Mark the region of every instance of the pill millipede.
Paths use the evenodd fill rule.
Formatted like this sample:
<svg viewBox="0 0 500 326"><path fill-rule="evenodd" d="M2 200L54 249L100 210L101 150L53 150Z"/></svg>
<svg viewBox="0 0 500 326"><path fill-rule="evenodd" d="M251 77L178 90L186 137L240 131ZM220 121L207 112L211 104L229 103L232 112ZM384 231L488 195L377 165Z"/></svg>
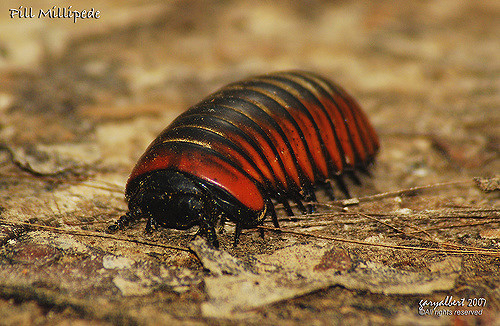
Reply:
<svg viewBox="0 0 500 326"><path fill-rule="evenodd" d="M180 115L150 144L133 169L126 185L125 196L130 210L107 229L112 233L141 218L147 219L146 231L159 227L186 230L198 224L200 233L215 247L219 245L215 229L219 222L230 220L235 223L234 245L236 245L242 230L262 224L266 217L270 216L275 227L280 227L273 203L281 203L289 216L294 214L288 201L294 202L302 213L311 212L313 205L303 203L317 203L315 191L322 189L333 199L332 180L346 197L351 197L343 177L347 177L359 184L358 172L366 174L380 147L377 134L357 102L341 87L314 73L302 71L284 71L254 77L227 85L209 96Z"/></svg>

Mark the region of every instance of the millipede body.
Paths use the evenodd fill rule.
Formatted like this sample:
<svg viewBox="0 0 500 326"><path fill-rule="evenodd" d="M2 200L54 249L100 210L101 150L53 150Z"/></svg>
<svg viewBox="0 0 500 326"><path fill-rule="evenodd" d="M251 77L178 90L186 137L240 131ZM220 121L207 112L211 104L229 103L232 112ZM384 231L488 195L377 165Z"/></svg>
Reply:
<svg viewBox="0 0 500 326"><path fill-rule="evenodd" d="M230 220L236 224L235 245L243 228L251 228L261 224L268 215L275 225L279 226L273 202L282 203L288 215L294 215L288 201L293 201L302 212L308 211L303 202L316 202L315 190L322 187L333 198L332 180L345 195L350 196L342 177L347 175L357 181L356 172L366 172L380 147L377 134L355 100L340 87L316 74L300 71L289 71L258 76L227 85L177 117L149 146L132 171L126 186L125 196L130 210L110 227L110 231L124 227L134 220L146 218L148 232L154 227L185 229L198 225L200 234L206 237L213 245L219 246L215 229L219 221Z"/></svg>

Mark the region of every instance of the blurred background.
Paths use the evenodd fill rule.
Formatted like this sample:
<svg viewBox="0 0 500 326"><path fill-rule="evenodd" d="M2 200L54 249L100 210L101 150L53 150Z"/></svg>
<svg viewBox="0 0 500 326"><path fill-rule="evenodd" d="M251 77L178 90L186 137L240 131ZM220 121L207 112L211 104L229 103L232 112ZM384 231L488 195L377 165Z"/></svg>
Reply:
<svg viewBox="0 0 500 326"><path fill-rule="evenodd" d="M36 218L38 223L67 228L100 231L124 212L123 187L134 164L150 142L178 114L227 83L258 74L287 69L311 70L338 82L358 100L380 135L382 147L370 182L352 192L356 196L431 184L497 175L500 170L500 2L496 0L386 1L261 1L247 0L201 1L109 0L21 1L3 0L0 5L0 219L18 223ZM52 316L65 321L65 307L72 306L90 319L135 322L136 301L121 297L110 281L115 272L102 269L99 260L104 253L121 254L158 265L157 256L144 254L144 249L88 238L79 238L93 253L69 254L52 242L42 250L37 246L34 255L18 256L49 238L65 243L52 233L43 236L33 232L21 242L8 242L13 231L0 229L1 254L0 315L12 321L46 320L49 307L63 307ZM339 287L263 309L254 321L273 316L275 321L318 319L326 322L331 317L359 324L381 323L399 315L401 325L415 317L417 298L368 295ZM426 197L392 200L366 207L368 211L384 212L406 208L416 211L444 208L489 210L498 206L498 194L486 194L468 184L439 190ZM456 294L474 296L484 295L498 310L498 263L481 258L466 260ZM200 321L199 304L207 298L203 288L192 288L182 295L165 289L150 296L139 315L156 324L150 312L161 313L157 300L174 316ZM78 11L93 9L100 12L99 19L39 18L11 18L9 9L30 8L35 16L56 6ZM491 245L499 239L498 226L492 234L486 225L437 234L460 243L481 246ZM428 271L427 260L416 254L407 257L388 253L381 263L408 270ZM256 236L241 242L247 249L229 249L241 256L258 251L271 252L270 244L287 245L286 241L267 242ZM195 258L172 254L161 266L181 266L204 273ZM358 238L371 237L375 231L362 223L341 236ZM30 257L51 257L56 252L62 264L46 265L38 271ZM112 191L75 185L81 180L89 178L112 187ZM86 275L81 282L57 278L62 275ZM93 298L98 292L106 306L102 313ZM153 235L166 244L170 239L167 231ZM64 288L70 298L58 298L60 288ZM142 226L137 228L135 236L143 239ZM187 241L182 234L171 242ZM78 320L79 313L69 312L69 316ZM386 237L390 230L382 229L379 233ZM333 233L350 230L335 227ZM366 260L382 257L368 254ZM75 296L85 303L72 301Z"/></svg>
<svg viewBox="0 0 500 326"><path fill-rule="evenodd" d="M432 137L418 143L422 147L435 145L459 165L480 170L491 160L491 147L498 141L499 97L499 4L493 0L477 2L455 0L433 1L244 1L62 1L32 1L29 5L36 17L40 9L46 11L55 5L73 10L94 9L100 11L100 19L80 19L75 23L69 18L9 18L9 8L18 9L21 3L9 0L0 3L0 112L1 116L0 141L14 145L45 143L82 143L92 137L97 145L86 157L91 160L107 161L106 165L130 166L144 147L174 116L224 84L256 74L289 69L311 70L333 79L353 94L365 109L386 142L406 134L408 143L416 140L415 135ZM138 117L149 118L147 124L127 129L127 123ZM102 122L122 121L113 127ZM134 140L139 147L129 147Z"/></svg>

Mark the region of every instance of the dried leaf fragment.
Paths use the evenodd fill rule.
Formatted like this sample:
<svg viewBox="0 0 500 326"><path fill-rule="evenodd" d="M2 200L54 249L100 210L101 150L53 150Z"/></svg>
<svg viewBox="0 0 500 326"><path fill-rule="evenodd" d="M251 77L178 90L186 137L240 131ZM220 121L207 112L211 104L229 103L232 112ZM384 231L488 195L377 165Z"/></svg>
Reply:
<svg viewBox="0 0 500 326"><path fill-rule="evenodd" d="M487 192L491 192L500 190L500 176L494 176L496 177L487 178L475 177L474 180L476 184L482 191Z"/></svg>

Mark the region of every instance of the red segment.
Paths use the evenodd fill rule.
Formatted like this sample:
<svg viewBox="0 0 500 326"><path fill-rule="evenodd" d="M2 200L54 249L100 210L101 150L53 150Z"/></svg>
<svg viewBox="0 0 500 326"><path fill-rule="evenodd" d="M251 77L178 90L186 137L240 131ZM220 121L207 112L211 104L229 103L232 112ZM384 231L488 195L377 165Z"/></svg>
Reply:
<svg viewBox="0 0 500 326"><path fill-rule="evenodd" d="M268 134L276 148L288 174L298 187L302 187L299 176L292 154L287 147L285 142L279 133L275 129L272 125L267 124L266 126L262 126L263 128Z"/></svg>
<svg viewBox="0 0 500 326"><path fill-rule="evenodd" d="M313 117L317 125L326 148L337 172L341 173L344 168L340 150L337 145L335 137L335 132L330 125L329 118L322 109L322 108L313 103L307 103L307 102L303 104L306 106Z"/></svg>
<svg viewBox="0 0 500 326"><path fill-rule="evenodd" d="M285 186L286 182L283 173L275 173L282 176L277 179L273 176L273 171L270 170L258 152L254 149L252 145L248 143L245 139L236 133L228 130L219 130L220 133L234 144L236 144L239 148L245 152L256 165L269 183L273 186L276 191L279 188L277 184L280 183ZM278 172L282 172L282 170L276 162L274 162L275 168ZM245 171L254 176L254 174L250 173L250 169L245 169ZM271 168L273 167L273 162L270 162ZM248 164L246 161L242 164ZM255 177L258 181L260 178ZM258 144L262 144L262 142L258 142ZM275 156L271 154L271 157ZM244 166L240 164L240 166Z"/></svg>
<svg viewBox="0 0 500 326"><path fill-rule="evenodd" d="M279 117L274 114L271 110L269 113L279 124L286 136L289 141L298 164L301 168L308 180L313 183L315 182L315 178L312 166L311 167L312 162L310 162L307 153L307 151L301 139L298 131L292 123L291 121L283 117ZM281 158L286 157L285 153L282 152ZM299 180L298 177L297 173L297 180Z"/></svg>
<svg viewBox="0 0 500 326"><path fill-rule="evenodd" d="M297 123L303 134L309 148L314 163L321 174L323 178L328 178L328 171L326 159L321 146L321 142L316 131L315 126L310 119L305 113L300 110L292 108L287 108L294 116Z"/></svg>
<svg viewBox="0 0 500 326"><path fill-rule="evenodd" d="M337 144L334 127L330 123L331 118L325 109L325 99L321 100L322 95L318 91L317 87L312 86L310 83L300 77L284 73L283 76L297 83L308 90L314 97L320 101L321 106L307 100L293 88L284 85L280 86L292 94L300 101L307 110L316 124L319 134L319 139L315 131L314 125L310 123L305 126L301 124L304 120L309 122L309 118L301 110L292 110L300 118L296 120L299 124L311 149L311 153L318 168L325 178L329 177L328 168L328 164L334 163L332 169L336 172L340 173L344 170L344 165L341 151ZM325 153L321 147L321 142L323 143L327 152L331 159L331 163L326 161ZM280 82L273 81L276 83L281 84Z"/></svg>
<svg viewBox="0 0 500 326"><path fill-rule="evenodd" d="M355 162L354 150L351 145L349 134L349 130L347 130L344 120L337 107L335 103L327 97L319 94L318 98L329 115L331 121L333 125L334 131L338 139L343 151L345 157L346 165L353 167ZM341 154L339 152L335 142L327 144L330 154L339 155Z"/></svg>
<svg viewBox="0 0 500 326"><path fill-rule="evenodd" d="M350 108L354 111L354 113L361 125L361 130L365 143L368 147L367 149L370 156L374 156L377 152L380 146L378 136L370 122L369 122L367 117L361 109L358 103L350 96L344 93L344 97L348 100Z"/></svg>
<svg viewBox="0 0 500 326"><path fill-rule="evenodd" d="M333 125L334 131L339 141L342 148L347 166L354 167L355 163L355 158L354 149L351 144L350 135L350 130L346 126L346 122L340 111L339 105L330 98L324 94L319 93L317 97L322 104L328 114ZM332 147L330 151L331 154L334 150ZM322 81L315 80L320 83ZM331 146L334 144L328 144Z"/></svg>
<svg viewBox="0 0 500 326"><path fill-rule="evenodd" d="M348 129L351 135L351 139L356 149L356 151L359 155L362 162L365 162L367 157L367 152L364 145L363 141L356 125L356 121L354 115L345 99L339 94L332 90L332 96L335 100L338 108L343 112L344 120L348 127Z"/></svg>
<svg viewBox="0 0 500 326"><path fill-rule="evenodd" d="M337 85L333 86L319 78L309 75L308 76L320 84L323 88L327 90L330 95L333 99L328 101L332 102L342 114L347 125L347 130L351 137L352 144L354 145L354 149L359 156L361 163L365 163L369 156L373 156L378 150L379 146L378 137L373 128L355 100L350 95ZM348 147L353 148L350 144ZM358 163L353 161L353 164ZM343 143L342 147L345 149Z"/></svg>
<svg viewBox="0 0 500 326"><path fill-rule="evenodd" d="M227 146L225 146L219 142L211 142L210 144L206 144L206 146L211 148L216 152L227 158L232 162L233 162L251 176L263 186L265 185L265 181L262 176L246 158L238 152Z"/></svg>
<svg viewBox="0 0 500 326"><path fill-rule="evenodd" d="M291 114L297 124L305 139L304 139L314 162L310 162L307 167L302 162L309 161L305 149L301 151L300 149L298 153L304 157L298 160L301 165L302 169L312 175L312 170L307 171L310 165L314 163L317 169L323 178L328 178L328 167L321 143L321 135L317 134L316 127L319 126L318 120L319 120L317 112L312 112L315 108L309 107L314 105L307 102L302 95L298 93L296 89L289 86L277 80L262 78L263 82L268 82L281 88L294 96L295 99L301 103L303 107L307 110L310 116L297 107L287 105L286 101L282 101L278 98L272 97L277 101ZM327 131L329 129L331 135L331 129L328 125ZM315 179L309 179L314 183ZM323 119L328 118L323 115Z"/></svg>
<svg viewBox="0 0 500 326"><path fill-rule="evenodd" d="M255 211L259 211L263 210L265 205L264 198L254 182L242 173L220 158L204 151L201 147L187 143L165 143L160 147L146 152L139 160L132 172L129 181L148 172L171 168L183 172L185 172L207 181L225 190L232 195L246 207Z"/></svg>
<svg viewBox="0 0 500 326"><path fill-rule="evenodd" d="M285 134L291 146L296 159L302 171L310 182L314 183L316 182L312 164L307 154L307 150L304 145L304 143L300 137L299 131L287 116L276 114L278 113L274 111L261 106L260 106L281 128ZM309 120L304 116L299 116L299 110L288 105L285 101L281 100L278 96L274 96L271 94L264 88L255 87L255 90L269 97L278 103L289 113L291 113L294 119L299 125L302 124L303 128L301 131L310 131L314 131L314 127L311 125L305 126L303 121L299 124L299 120L302 119ZM305 141L309 141L311 139L305 136ZM313 144L307 144L310 147L315 145Z"/></svg>
<svg viewBox="0 0 500 326"><path fill-rule="evenodd" d="M260 126L271 140L279 155L283 164L287 174L298 187L301 187L301 185L297 169L292 156L281 136L270 123L264 120L258 121ZM278 159L265 139L256 130L249 126L238 121L233 121L234 124L254 139L260 146L270 163L276 176L286 187L286 189L290 189L291 185L286 182L286 174L278 163ZM252 102L253 104L262 108L261 104L257 102ZM255 120L250 115L250 119Z"/></svg>

